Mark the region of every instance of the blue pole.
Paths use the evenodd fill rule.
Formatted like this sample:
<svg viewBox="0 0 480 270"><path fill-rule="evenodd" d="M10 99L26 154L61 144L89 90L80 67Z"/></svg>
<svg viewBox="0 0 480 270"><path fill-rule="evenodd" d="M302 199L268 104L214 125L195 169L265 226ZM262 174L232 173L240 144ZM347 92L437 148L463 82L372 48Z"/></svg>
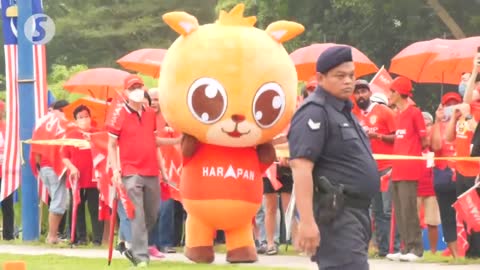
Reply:
<svg viewBox="0 0 480 270"><path fill-rule="evenodd" d="M19 97L20 129L20 139L23 141L31 138L35 123L35 116L34 111L35 105L34 101L33 44L25 37L24 26L27 20L32 14L32 0L17 0L18 10L18 19L17 23L18 35L18 75ZM38 191L37 184L30 167L28 160L22 165L21 172L21 187L22 194L21 198L23 239L25 241L34 241L39 239L38 212ZM30 151L30 146L27 144L23 144L23 157L29 158Z"/></svg>

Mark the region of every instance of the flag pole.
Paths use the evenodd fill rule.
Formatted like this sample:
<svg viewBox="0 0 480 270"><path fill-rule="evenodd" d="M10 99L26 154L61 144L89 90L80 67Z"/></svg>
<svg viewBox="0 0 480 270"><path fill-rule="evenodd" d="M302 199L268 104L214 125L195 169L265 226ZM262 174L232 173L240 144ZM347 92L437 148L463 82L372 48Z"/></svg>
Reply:
<svg viewBox="0 0 480 270"><path fill-rule="evenodd" d="M31 138L35 123L35 115L34 111L35 105L34 91L33 52L33 46L32 42L28 40L25 34L24 27L29 17L32 16L32 0L17 0L18 10L18 21L17 25L18 33L18 83L20 130L20 140L23 141ZM38 192L37 183L33 175L29 162L28 161L21 165L21 177L22 195L21 199L23 239L25 241L34 241L39 239L38 212ZM24 144L22 148L23 153L23 157L30 157L30 145Z"/></svg>

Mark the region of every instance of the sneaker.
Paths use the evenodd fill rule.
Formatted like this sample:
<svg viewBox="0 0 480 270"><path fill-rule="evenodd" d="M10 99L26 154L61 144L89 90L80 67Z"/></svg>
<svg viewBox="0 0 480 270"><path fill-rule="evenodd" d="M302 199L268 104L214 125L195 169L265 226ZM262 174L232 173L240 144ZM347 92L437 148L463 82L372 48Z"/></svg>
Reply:
<svg viewBox="0 0 480 270"><path fill-rule="evenodd" d="M158 250L155 246L152 246L148 248L149 255L156 258L163 258L166 256L163 253Z"/></svg>
<svg viewBox="0 0 480 270"><path fill-rule="evenodd" d="M265 254L267 250L267 244L266 242L262 242L258 248L257 249L257 253L260 254Z"/></svg>
<svg viewBox="0 0 480 270"><path fill-rule="evenodd" d="M401 260L399 261L413 262L418 260L422 258L423 257L420 257L412 253L409 253L401 255L399 259Z"/></svg>
<svg viewBox="0 0 480 270"><path fill-rule="evenodd" d="M403 255L399 252L397 253L391 253L386 255L386 257L388 260L395 261L399 261L401 256Z"/></svg>

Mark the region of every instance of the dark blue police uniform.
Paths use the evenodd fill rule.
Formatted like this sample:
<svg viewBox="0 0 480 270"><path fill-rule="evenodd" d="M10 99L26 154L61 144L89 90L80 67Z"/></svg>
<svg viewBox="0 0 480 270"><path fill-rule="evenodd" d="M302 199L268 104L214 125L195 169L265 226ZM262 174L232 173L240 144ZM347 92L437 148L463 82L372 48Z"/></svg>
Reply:
<svg viewBox="0 0 480 270"><path fill-rule="evenodd" d="M294 115L288 136L290 155L291 159L302 158L310 160L315 164L313 177L324 176L330 180L334 185L343 185L345 198L355 198L354 203L348 203L352 200L345 200L345 206L338 213L333 222L326 224L319 224L321 238L320 246L314 258L320 269L368 270L368 247L371 236L370 218L368 208L372 197L379 189L379 176L376 163L372 156L368 138L355 117L351 112L352 102L338 99L330 94L319 86L304 102ZM338 57L338 52L334 51L334 60L333 67L339 65L334 62L343 61L342 56Z"/></svg>

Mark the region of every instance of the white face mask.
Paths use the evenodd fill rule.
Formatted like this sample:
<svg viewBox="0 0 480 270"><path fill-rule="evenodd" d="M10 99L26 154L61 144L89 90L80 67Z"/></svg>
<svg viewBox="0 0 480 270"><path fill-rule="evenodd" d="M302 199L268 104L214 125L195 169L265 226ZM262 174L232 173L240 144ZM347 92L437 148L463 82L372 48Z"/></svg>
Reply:
<svg viewBox="0 0 480 270"><path fill-rule="evenodd" d="M128 96L129 100L133 101L134 102L142 102L144 98L144 90L142 89L136 89L129 91Z"/></svg>
<svg viewBox="0 0 480 270"><path fill-rule="evenodd" d="M79 128L84 130L88 130L91 126L91 119L89 118L84 118L76 120L76 122Z"/></svg>

